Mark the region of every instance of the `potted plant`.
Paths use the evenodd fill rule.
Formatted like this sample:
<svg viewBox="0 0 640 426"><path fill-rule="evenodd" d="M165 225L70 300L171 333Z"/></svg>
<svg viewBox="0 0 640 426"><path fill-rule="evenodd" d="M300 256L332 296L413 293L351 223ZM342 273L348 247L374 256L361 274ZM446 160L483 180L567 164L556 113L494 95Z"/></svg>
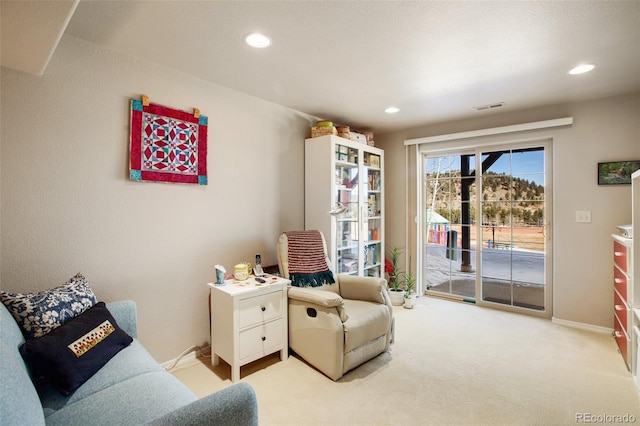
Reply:
<svg viewBox="0 0 640 426"><path fill-rule="evenodd" d="M414 290L415 288L415 277L410 273L403 273L403 279L405 288L404 303L403 307L410 309L414 308L416 298L416 294Z"/></svg>
<svg viewBox="0 0 640 426"><path fill-rule="evenodd" d="M400 277L401 273L399 267L399 260L402 253L402 248L398 247L391 247L389 251L389 258L385 260L385 268L388 276L389 294L392 305L399 306L404 303L404 291L401 287Z"/></svg>

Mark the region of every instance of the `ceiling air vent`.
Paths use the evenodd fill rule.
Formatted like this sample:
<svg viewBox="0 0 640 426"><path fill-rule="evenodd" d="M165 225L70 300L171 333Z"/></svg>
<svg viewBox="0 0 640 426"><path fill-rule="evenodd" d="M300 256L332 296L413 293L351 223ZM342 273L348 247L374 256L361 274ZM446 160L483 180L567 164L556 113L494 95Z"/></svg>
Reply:
<svg viewBox="0 0 640 426"><path fill-rule="evenodd" d="M474 107L475 110L480 111L492 109L501 107L505 106L505 103L504 102L500 102L498 103L497 103L485 105Z"/></svg>

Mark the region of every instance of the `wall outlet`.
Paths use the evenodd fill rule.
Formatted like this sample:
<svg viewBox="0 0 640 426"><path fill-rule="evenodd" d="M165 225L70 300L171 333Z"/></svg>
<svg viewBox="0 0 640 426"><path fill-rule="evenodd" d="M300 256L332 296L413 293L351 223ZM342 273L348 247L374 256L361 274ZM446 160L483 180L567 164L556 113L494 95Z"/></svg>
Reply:
<svg viewBox="0 0 640 426"><path fill-rule="evenodd" d="M591 223L591 211L576 211L576 222L579 223Z"/></svg>

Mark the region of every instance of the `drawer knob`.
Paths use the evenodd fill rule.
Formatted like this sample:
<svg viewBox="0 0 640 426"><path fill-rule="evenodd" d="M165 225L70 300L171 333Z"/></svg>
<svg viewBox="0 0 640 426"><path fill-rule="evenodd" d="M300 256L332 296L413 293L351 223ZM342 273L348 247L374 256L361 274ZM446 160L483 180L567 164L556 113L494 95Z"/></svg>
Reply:
<svg viewBox="0 0 640 426"><path fill-rule="evenodd" d="M262 312L266 311L266 307L262 306L261 309Z"/></svg>
<svg viewBox="0 0 640 426"><path fill-rule="evenodd" d="M619 278L615 278L614 281L616 284L620 284L624 282L623 280Z"/></svg>
<svg viewBox="0 0 640 426"><path fill-rule="evenodd" d="M266 337L264 335L261 339L263 342L266 341Z"/></svg>
<svg viewBox="0 0 640 426"><path fill-rule="evenodd" d="M618 331L615 331L614 334L616 338L622 338L623 336L622 332Z"/></svg>
<svg viewBox="0 0 640 426"><path fill-rule="evenodd" d="M623 253L621 252L616 251L615 253L614 251L614 256L619 257L623 256Z"/></svg>
<svg viewBox="0 0 640 426"><path fill-rule="evenodd" d="M616 311L622 311L626 309L623 306L619 305L615 304L617 305L614 305Z"/></svg>

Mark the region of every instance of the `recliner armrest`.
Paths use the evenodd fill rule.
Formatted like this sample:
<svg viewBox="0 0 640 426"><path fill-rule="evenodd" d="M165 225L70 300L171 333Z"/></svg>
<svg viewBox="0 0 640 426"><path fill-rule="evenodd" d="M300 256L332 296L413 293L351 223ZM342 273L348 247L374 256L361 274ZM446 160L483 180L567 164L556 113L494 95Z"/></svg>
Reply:
<svg viewBox="0 0 640 426"><path fill-rule="evenodd" d="M339 294L324 290L317 290L310 288L304 288L292 286L288 290L288 298L327 307L339 307L343 305L343 299Z"/></svg>
<svg viewBox="0 0 640 426"><path fill-rule="evenodd" d="M341 294L345 299L362 300L385 304L385 299L383 295L383 289L386 291L387 284L385 279L382 278L355 276L347 274L339 274L338 278L340 285L340 290Z"/></svg>

